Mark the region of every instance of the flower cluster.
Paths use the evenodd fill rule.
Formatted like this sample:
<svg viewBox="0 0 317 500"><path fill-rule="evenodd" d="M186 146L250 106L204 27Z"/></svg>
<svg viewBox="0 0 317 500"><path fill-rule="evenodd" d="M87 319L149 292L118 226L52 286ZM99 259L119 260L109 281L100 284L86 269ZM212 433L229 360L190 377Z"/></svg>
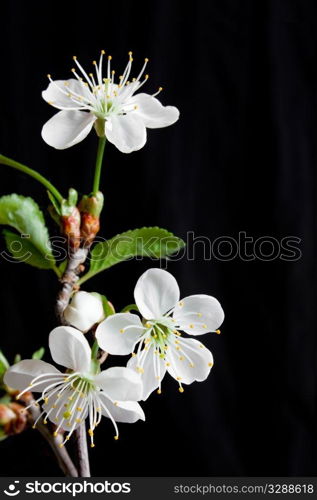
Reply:
<svg viewBox="0 0 317 500"><path fill-rule="evenodd" d="M207 295L194 295L181 299L178 285L172 274L160 269L149 269L139 278L134 291L136 306L141 316L128 312L109 315L105 320L101 300L98 295L81 291L76 293L65 311L65 317L71 326L56 327L50 334L48 342L53 361L67 370L61 371L40 359L24 360L14 365L6 372L4 380L7 385L21 391L18 398L28 391L41 393L39 398L29 404L26 409L35 404L43 407L38 419L50 420L56 425L55 436L61 430L67 431L62 446L68 440L78 425L88 419L91 444L94 448L94 431L103 416L108 417L115 427L115 440L120 436L116 422L132 423L146 418L138 401L147 399L156 388L160 394L162 380L167 372L178 382L180 393L184 390L182 385L206 379L213 365L213 357L210 351L198 340L183 335L199 336L211 332L220 333L218 329L225 317L220 304L215 298ZM121 355L133 354L125 367L113 367L100 372L100 364L93 358L91 349L84 334L93 328L100 348L110 354Z"/></svg>

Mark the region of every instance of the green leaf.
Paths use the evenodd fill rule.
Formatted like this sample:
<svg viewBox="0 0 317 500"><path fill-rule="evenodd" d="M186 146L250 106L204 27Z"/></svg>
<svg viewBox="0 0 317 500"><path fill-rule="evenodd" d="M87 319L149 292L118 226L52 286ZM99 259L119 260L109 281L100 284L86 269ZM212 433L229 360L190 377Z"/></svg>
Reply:
<svg viewBox="0 0 317 500"><path fill-rule="evenodd" d="M8 248L14 259L28 263L31 265L45 269L55 269L55 261L53 256L48 234L43 215L40 209L33 199L15 194L0 197L0 224L11 226L18 231L19 236L9 231L4 232ZM12 245L14 235L18 251Z"/></svg>
<svg viewBox="0 0 317 500"><path fill-rule="evenodd" d="M6 404L10 403L12 399L11 400L11 396L9 394L5 394L1 397L0 398L0 404Z"/></svg>
<svg viewBox="0 0 317 500"><path fill-rule="evenodd" d="M41 348L34 352L32 356L32 360L33 359L41 360L43 357L45 352L45 348L43 347L41 347Z"/></svg>
<svg viewBox="0 0 317 500"><path fill-rule="evenodd" d="M9 367L10 366L8 361L1 350L0 351L0 376L1 376L6 372Z"/></svg>
<svg viewBox="0 0 317 500"><path fill-rule="evenodd" d="M51 265L50 261L45 258L37 249L31 242L21 237L15 233L5 229L3 232L7 248L13 258L11 259L12 261L17 260L28 264L41 269L51 269Z"/></svg>
<svg viewBox="0 0 317 500"><path fill-rule="evenodd" d="M132 230L118 235L107 241L98 243L93 247L90 257L90 268L87 274L78 281L79 285L98 273L103 271L120 262L136 257L165 258L177 252L185 246L185 242L166 230L156 227L146 227L138 229Z"/></svg>
<svg viewBox="0 0 317 500"><path fill-rule="evenodd" d="M101 300L102 302L103 307L105 316L106 317L113 315L115 312L114 308L110 304L107 298L103 295L96 292L91 292L91 294L95 296Z"/></svg>

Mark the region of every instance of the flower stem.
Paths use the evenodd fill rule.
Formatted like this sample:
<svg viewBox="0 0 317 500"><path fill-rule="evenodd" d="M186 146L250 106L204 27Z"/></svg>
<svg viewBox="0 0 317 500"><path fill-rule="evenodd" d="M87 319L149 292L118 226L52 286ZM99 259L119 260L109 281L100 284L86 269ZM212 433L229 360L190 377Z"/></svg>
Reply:
<svg viewBox="0 0 317 500"><path fill-rule="evenodd" d="M22 164L0 154L0 164L6 165L16 169L32 177L46 187L47 190L50 191L57 201L61 203L63 199L61 194L46 178L36 171Z"/></svg>
<svg viewBox="0 0 317 500"><path fill-rule="evenodd" d="M98 147L97 152L95 168L93 187L93 194L96 194L99 190L100 180L102 165L103 158L105 147L106 141L106 137L99 137Z"/></svg>

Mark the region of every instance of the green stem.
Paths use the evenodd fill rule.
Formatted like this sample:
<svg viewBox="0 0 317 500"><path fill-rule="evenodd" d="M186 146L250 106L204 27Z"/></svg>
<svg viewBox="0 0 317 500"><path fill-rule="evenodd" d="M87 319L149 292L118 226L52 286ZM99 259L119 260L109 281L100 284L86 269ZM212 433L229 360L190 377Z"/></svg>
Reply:
<svg viewBox="0 0 317 500"><path fill-rule="evenodd" d="M103 158L105 147L106 141L106 137L99 137L98 147L97 152L95 168L93 187L93 194L96 194L99 190L100 181L102 165Z"/></svg>
<svg viewBox="0 0 317 500"><path fill-rule="evenodd" d="M50 191L57 201L61 203L63 199L62 195L60 193L46 178L36 171L22 164L0 154L0 164L6 165L14 168L32 177L46 187Z"/></svg>
<svg viewBox="0 0 317 500"><path fill-rule="evenodd" d="M96 360L97 358L99 347L97 340L95 340L91 350L91 356L92 360Z"/></svg>

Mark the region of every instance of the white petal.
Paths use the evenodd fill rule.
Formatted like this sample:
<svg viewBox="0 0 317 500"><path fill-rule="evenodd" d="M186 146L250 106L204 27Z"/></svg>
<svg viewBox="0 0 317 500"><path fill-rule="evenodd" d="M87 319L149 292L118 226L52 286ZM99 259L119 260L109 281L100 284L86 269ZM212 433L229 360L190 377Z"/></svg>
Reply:
<svg viewBox="0 0 317 500"><path fill-rule="evenodd" d="M166 361L170 364L167 369L171 376L177 380L179 378L180 383L189 384L195 381L202 381L206 379L213 365L213 358L212 354L205 346L195 339L182 339L178 338L179 344L171 345L167 352ZM180 349L176 349L177 345Z"/></svg>
<svg viewBox="0 0 317 500"><path fill-rule="evenodd" d="M140 419L144 421L145 417L144 413L141 407L137 402L125 401L117 401L115 405L111 400L109 400L101 391L98 395L102 402L108 409L113 418L116 422L129 423L134 423ZM109 418L107 412L102 408L103 415Z"/></svg>
<svg viewBox="0 0 317 500"><path fill-rule="evenodd" d="M160 269L153 268L148 270L139 278L134 291L135 300L140 312L145 319L156 319L162 316L175 306L179 299L180 294L178 285L176 279L167 271Z"/></svg>
<svg viewBox="0 0 317 500"><path fill-rule="evenodd" d="M106 121L105 128L105 132L107 139L119 149L122 153L130 153L140 149L146 144L146 128L141 118L132 113L129 113L125 115L113 115Z"/></svg>
<svg viewBox="0 0 317 500"><path fill-rule="evenodd" d="M173 313L173 317L177 322L180 327L180 329L191 335L199 335L217 330L224 320L224 312L218 300L211 296L201 294L199 295L193 295L185 298L178 302Z"/></svg>
<svg viewBox="0 0 317 500"><path fill-rule="evenodd" d="M92 113L81 111L60 111L49 120L45 124L42 129L42 138L47 144L57 149L66 149L82 141L89 133L96 118Z"/></svg>
<svg viewBox="0 0 317 500"><path fill-rule="evenodd" d="M119 313L108 317L108 318L99 324L96 330L96 338L100 347L107 352L114 355L125 355L132 352L135 344L138 340L144 331L140 319L136 314L124 313Z"/></svg>
<svg viewBox="0 0 317 500"><path fill-rule="evenodd" d="M146 353L145 361L142 364L143 374L139 375L143 383L143 393L141 399L145 401L153 391L159 387L160 383L164 377L166 372L166 366L165 361L156 354L155 353L153 357L153 349L152 345ZM137 373L139 373L139 360L137 356L131 357L127 364L127 367L133 370ZM153 360L155 355L155 361Z"/></svg>
<svg viewBox="0 0 317 500"><path fill-rule="evenodd" d="M91 97L90 93L85 86L76 79L70 79L65 81L63 80L57 80L53 82L50 82L46 90L42 92L42 96L44 100L54 107L58 108L63 107L61 108L70 107L68 108L83 107L83 102L75 101L70 98L69 94L73 92L83 97L90 98Z"/></svg>
<svg viewBox="0 0 317 500"><path fill-rule="evenodd" d="M17 390L23 390L27 388L31 383L34 378L40 375L45 374L58 374L62 373L52 365L41 360L27 359L29 360L23 360L16 364L10 367L5 374L4 379L4 383L10 387ZM48 384L46 381L42 384L36 385L32 391L37 392L42 392Z"/></svg>
<svg viewBox="0 0 317 500"><path fill-rule="evenodd" d="M68 323L85 333L91 329L93 325L100 322L104 317L104 312L102 303L100 299L93 295L84 291L79 291L74 295L70 304L66 308L64 312L64 317Z"/></svg>
<svg viewBox="0 0 317 500"><path fill-rule="evenodd" d="M94 380L97 385L104 391L107 396L113 400L128 401L137 401L141 399L142 391L142 383L138 374L129 368L121 367L112 367L95 376Z"/></svg>
<svg viewBox="0 0 317 500"><path fill-rule="evenodd" d="M71 327L61 326L52 330L49 336L49 346L53 360L58 364L71 369L77 372L85 373L89 371L91 360L91 350L88 342L82 333Z"/></svg>
<svg viewBox="0 0 317 500"><path fill-rule="evenodd" d="M145 93L141 93L132 97L128 102L128 104L136 105L137 109L133 112L142 119L144 123L147 128L160 128L165 127L171 125L177 121L179 117L179 111L176 107L172 106L163 106L158 99L152 96Z"/></svg>

